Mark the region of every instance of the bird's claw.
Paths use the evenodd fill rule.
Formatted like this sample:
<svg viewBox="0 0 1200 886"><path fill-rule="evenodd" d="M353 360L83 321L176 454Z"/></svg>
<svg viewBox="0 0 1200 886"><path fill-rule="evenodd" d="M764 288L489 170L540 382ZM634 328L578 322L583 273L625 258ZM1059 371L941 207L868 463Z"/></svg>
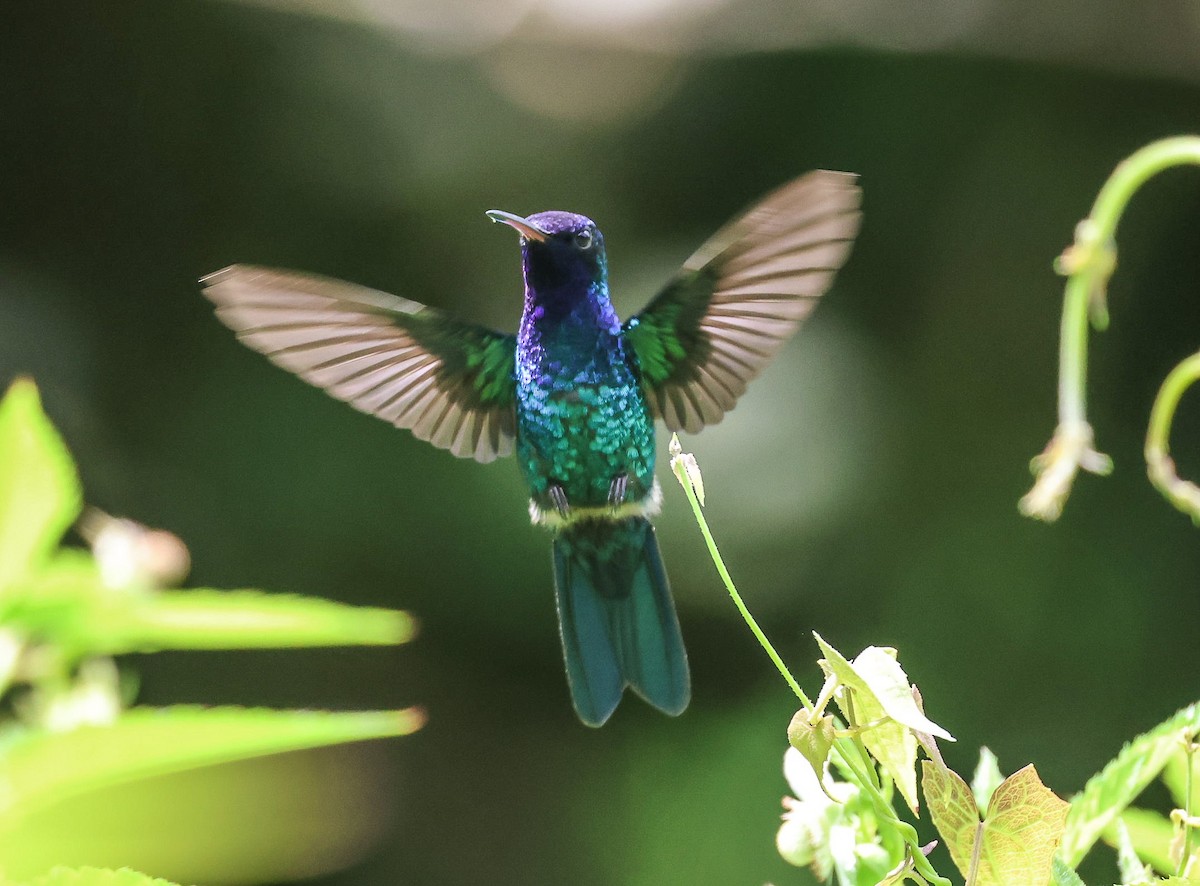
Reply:
<svg viewBox="0 0 1200 886"><path fill-rule="evenodd" d="M568 517L570 510L570 506L565 491L561 485L555 483L549 485L548 494L550 499L555 508L563 518Z"/></svg>
<svg viewBox="0 0 1200 886"><path fill-rule="evenodd" d="M624 472L615 476L611 481L608 496L608 503L610 507L617 507L623 503L625 498L628 486L628 476Z"/></svg>

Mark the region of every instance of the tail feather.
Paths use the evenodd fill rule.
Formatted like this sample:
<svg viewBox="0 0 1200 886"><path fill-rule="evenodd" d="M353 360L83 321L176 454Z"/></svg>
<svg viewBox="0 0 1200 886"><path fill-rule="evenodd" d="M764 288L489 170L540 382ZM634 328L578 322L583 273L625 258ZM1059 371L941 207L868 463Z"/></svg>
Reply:
<svg viewBox="0 0 1200 886"><path fill-rule="evenodd" d="M614 521L588 520L565 528L555 537L553 548L556 591L564 655L574 706L582 721L590 726L603 726L617 706L627 685L652 705L670 715L680 715L690 701L690 678L682 637L653 528L643 517Z"/></svg>

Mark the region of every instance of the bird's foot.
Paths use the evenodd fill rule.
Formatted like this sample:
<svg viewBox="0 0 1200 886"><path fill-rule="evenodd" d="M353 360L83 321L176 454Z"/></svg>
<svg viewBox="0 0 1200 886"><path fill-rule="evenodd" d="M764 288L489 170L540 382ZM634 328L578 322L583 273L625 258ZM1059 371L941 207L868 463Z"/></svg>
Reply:
<svg viewBox="0 0 1200 886"><path fill-rule="evenodd" d="M548 488L547 493L553 505L560 515L565 518L570 514L570 507L566 493L562 486L556 483L551 483Z"/></svg>
<svg viewBox="0 0 1200 886"><path fill-rule="evenodd" d="M608 493L608 503L610 507L618 507L623 503L627 492L628 484L628 477L626 473L622 473L617 475L612 479Z"/></svg>

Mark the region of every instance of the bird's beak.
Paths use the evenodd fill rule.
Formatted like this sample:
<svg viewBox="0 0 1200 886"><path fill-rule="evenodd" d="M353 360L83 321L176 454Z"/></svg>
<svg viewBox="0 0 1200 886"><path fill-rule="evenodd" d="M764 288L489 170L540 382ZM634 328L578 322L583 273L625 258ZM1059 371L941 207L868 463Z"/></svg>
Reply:
<svg viewBox="0 0 1200 886"><path fill-rule="evenodd" d="M485 214L495 222L508 225L516 230L526 239L541 242L547 239L548 234L526 219L511 213L499 210L488 210Z"/></svg>

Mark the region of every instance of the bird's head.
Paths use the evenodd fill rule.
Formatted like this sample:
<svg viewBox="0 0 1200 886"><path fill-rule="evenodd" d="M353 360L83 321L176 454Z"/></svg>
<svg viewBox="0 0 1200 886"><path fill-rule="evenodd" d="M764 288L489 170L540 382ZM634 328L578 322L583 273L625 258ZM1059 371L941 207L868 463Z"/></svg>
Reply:
<svg viewBox="0 0 1200 886"><path fill-rule="evenodd" d="M607 266L603 236L595 224L585 216L563 211L547 211L524 217L497 210L491 210L486 213L493 221L509 225L520 233L525 277L528 288L541 293L577 289L581 291L606 282Z"/></svg>

